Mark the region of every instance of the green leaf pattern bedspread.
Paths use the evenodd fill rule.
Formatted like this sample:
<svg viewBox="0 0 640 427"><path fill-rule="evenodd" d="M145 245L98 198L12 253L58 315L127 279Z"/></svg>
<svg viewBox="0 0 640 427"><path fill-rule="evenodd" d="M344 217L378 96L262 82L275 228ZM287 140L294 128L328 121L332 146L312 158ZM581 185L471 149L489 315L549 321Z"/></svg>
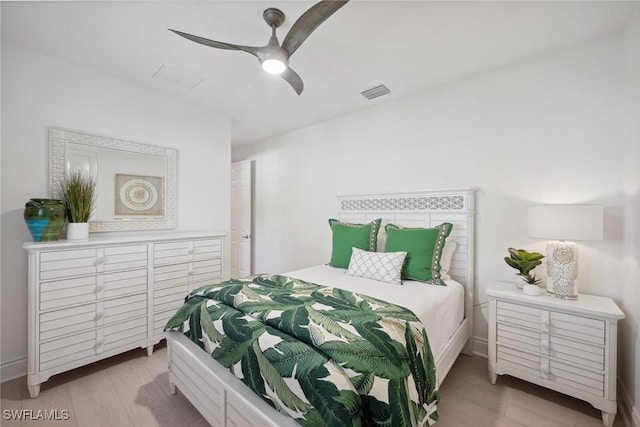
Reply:
<svg viewBox="0 0 640 427"><path fill-rule="evenodd" d="M431 425L437 420L436 404L439 396L434 362L424 327L415 315L405 308L370 297L335 288L323 286L280 275L259 275L198 288L189 294L184 305L167 323L166 329L183 332L272 406L306 426L408 426Z"/></svg>

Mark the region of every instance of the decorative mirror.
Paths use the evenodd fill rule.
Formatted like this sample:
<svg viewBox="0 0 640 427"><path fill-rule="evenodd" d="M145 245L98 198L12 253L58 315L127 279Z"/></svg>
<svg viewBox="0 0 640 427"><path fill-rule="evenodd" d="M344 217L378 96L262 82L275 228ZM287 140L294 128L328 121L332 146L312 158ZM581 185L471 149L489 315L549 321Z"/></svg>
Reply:
<svg viewBox="0 0 640 427"><path fill-rule="evenodd" d="M89 232L130 231L137 230L170 229L176 227L176 173L177 151L173 149L89 134L70 130L50 128L50 181L52 198L60 198L62 181L69 172L78 170L89 175L95 179L97 190L97 200L95 210L89 222Z"/></svg>

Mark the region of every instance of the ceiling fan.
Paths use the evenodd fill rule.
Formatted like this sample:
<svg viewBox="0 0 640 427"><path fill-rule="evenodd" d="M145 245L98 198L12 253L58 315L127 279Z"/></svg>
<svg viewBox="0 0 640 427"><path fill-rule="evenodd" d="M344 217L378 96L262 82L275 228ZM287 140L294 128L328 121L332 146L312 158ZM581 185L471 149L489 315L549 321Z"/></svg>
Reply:
<svg viewBox="0 0 640 427"><path fill-rule="evenodd" d="M286 20L283 12L275 8L269 8L264 11L263 18L272 30L272 34L267 45L262 47L245 46L221 42L212 40L171 29L169 30L180 36L200 44L215 48L244 51L258 58L264 70L272 74L278 74L291 85L298 95L302 93L304 85L299 75L288 65L289 59L314 30L350 0L322 0L306 11L293 25L280 46L276 34L276 29Z"/></svg>

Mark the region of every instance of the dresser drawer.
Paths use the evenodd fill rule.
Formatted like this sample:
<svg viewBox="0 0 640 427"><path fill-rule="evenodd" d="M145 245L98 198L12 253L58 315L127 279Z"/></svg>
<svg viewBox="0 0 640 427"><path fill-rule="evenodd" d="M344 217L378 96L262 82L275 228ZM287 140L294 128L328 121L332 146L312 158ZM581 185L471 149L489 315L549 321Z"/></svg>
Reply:
<svg viewBox="0 0 640 427"><path fill-rule="evenodd" d="M103 277L103 298L113 298L138 293L147 292L147 277L148 271L146 268L135 270L105 274Z"/></svg>
<svg viewBox="0 0 640 427"><path fill-rule="evenodd" d="M192 290L197 283L196 287L207 284L214 284L220 281L222 273L221 259L217 259L197 261L192 262L192 267L189 273L189 281Z"/></svg>
<svg viewBox="0 0 640 427"><path fill-rule="evenodd" d="M51 252L43 252L40 256L40 280L48 280L60 278L94 274L98 271L97 266L97 257L98 249L94 248L84 249L70 250Z"/></svg>
<svg viewBox="0 0 640 427"><path fill-rule="evenodd" d="M184 263L190 261L192 252L192 242L187 241L178 242L158 243L154 245L154 264L155 266L179 263Z"/></svg>
<svg viewBox="0 0 640 427"><path fill-rule="evenodd" d="M105 272L119 271L136 268L147 267L148 263L148 249L146 244L144 245L135 245L111 247L106 247L104 250L104 256L102 260Z"/></svg>
<svg viewBox="0 0 640 427"><path fill-rule="evenodd" d="M174 302L180 306L184 303L185 298L189 291L189 285L187 283L176 286L162 289L154 291L154 307L162 306L167 303Z"/></svg>
<svg viewBox="0 0 640 427"><path fill-rule="evenodd" d="M498 323L496 327L496 340L499 345L501 344L513 348L524 350L534 354L540 354L541 350L541 340L543 335L540 332L525 328L508 324Z"/></svg>
<svg viewBox="0 0 640 427"><path fill-rule="evenodd" d="M193 261L215 258L220 258L222 255L222 243L220 239L214 239L210 240L193 241Z"/></svg>
<svg viewBox="0 0 640 427"><path fill-rule="evenodd" d="M220 239L203 240L178 242L159 243L154 245L154 265L156 266L217 258L221 257L222 253L222 244Z"/></svg>
<svg viewBox="0 0 640 427"><path fill-rule="evenodd" d="M173 264L156 267L154 269L154 283L153 285L154 289L159 289L178 285L182 283L187 284L188 282L189 270L190 268L189 263L180 263L178 264Z"/></svg>
<svg viewBox="0 0 640 427"><path fill-rule="evenodd" d="M97 286L98 276L90 276L66 279L49 282L41 283L39 299L40 301L40 310L47 310L59 308L63 306L67 306L88 303L96 301L97 295Z"/></svg>
<svg viewBox="0 0 640 427"><path fill-rule="evenodd" d="M95 329L40 344L40 369L42 370L54 368L82 358L91 356L96 354L97 344L97 330Z"/></svg>
<svg viewBox="0 0 640 427"><path fill-rule="evenodd" d="M97 325L96 303L92 303L50 312L40 314L39 324L40 326L40 340L45 341L59 337L76 333L95 328Z"/></svg>
<svg viewBox="0 0 640 427"><path fill-rule="evenodd" d="M98 346L98 351L108 351L133 342L145 339L148 331L147 324L147 317L140 317L126 322L122 322L103 327L103 340Z"/></svg>
<svg viewBox="0 0 640 427"><path fill-rule="evenodd" d="M102 324L106 326L125 320L147 315L147 294L145 293L105 301L102 314L104 319Z"/></svg>

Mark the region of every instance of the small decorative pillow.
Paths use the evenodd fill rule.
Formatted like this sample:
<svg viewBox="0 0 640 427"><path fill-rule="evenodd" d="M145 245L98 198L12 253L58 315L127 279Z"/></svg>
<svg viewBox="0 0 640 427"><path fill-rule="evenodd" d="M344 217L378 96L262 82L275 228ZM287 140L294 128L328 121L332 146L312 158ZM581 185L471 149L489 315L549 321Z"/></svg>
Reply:
<svg viewBox="0 0 640 427"><path fill-rule="evenodd" d="M352 253L348 268L347 274L358 277L368 278L379 281L395 284L401 284L401 277L402 269L407 252L369 252L353 247Z"/></svg>
<svg viewBox="0 0 640 427"><path fill-rule="evenodd" d="M352 248L358 248L363 250L376 251L377 236L380 225L381 219L375 220L367 224L359 224L343 223L336 219L329 219L329 224L332 231L332 252L330 265L339 268L348 268L352 252Z"/></svg>
<svg viewBox="0 0 640 427"><path fill-rule="evenodd" d="M458 244L454 241L447 239L445 243L440 261L440 269L441 279L446 280L451 279L449 272L453 255Z"/></svg>
<svg viewBox="0 0 640 427"><path fill-rule="evenodd" d="M440 261L446 238L452 230L452 223L444 223L432 228L401 228L390 223L385 227L387 236L385 251L389 252L400 251L408 251L406 262L403 269L402 278L417 280L432 284L446 286L440 275Z"/></svg>

